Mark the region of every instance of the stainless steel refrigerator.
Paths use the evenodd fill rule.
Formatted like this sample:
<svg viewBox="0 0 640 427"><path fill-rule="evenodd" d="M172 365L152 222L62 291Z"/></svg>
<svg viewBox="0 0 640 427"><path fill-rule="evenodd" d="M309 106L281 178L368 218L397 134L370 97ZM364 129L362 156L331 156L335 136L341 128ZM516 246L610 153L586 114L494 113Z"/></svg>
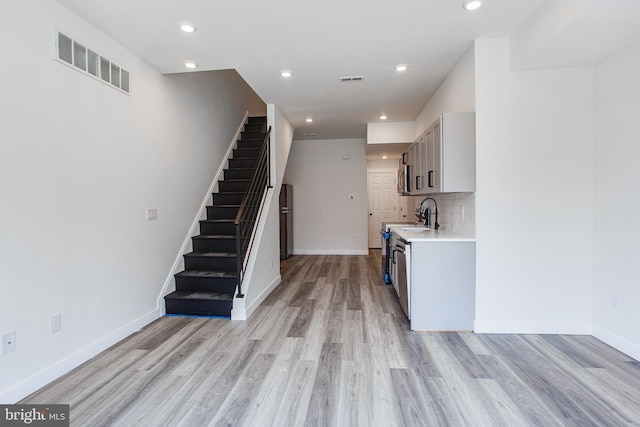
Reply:
<svg viewBox="0 0 640 427"><path fill-rule="evenodd" d="M293 213L292 206L293 193L292 186L284 183L281 188L279 199L280 211L280 259L286 259L292 255L293 245Z"/></svg>

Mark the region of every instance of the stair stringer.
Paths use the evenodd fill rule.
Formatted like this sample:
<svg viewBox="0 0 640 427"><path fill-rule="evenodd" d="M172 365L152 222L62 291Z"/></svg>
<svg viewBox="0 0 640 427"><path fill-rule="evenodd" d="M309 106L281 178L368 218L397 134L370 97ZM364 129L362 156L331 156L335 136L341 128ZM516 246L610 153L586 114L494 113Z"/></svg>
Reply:
<svg viewBox="0 0 640 427"><path fill-rule="evenodd" d="M279 271L280 260L278 231L279 227L279 193L293 140L294 128L274 104L267 104L267 126L271 128L271 156L272 162L271 181L274 188L270 190L257 227L259 237L255 242L244 277L242 288L245 298L235 298L232 311L232 320L246 320L281 282ZM269 258L274 263L272 268L268 268ZM264 280L264 271L269 280ZM265 232L270 235L265 237ZM272 269L277 270L277 274Z"/></svg>
<svg viewBox="0 0 640 427"><path fill-rule="evenodd" d="M206 219L206 207L213 204L213 194L216 190L218 181L222 178L224 170L241 134L248 119L249 111L245 111L245 115L238 128L225 154L217 172L214 177L212 182L188 233L176 258L171 269L168 274L162 289L158 297L158 307L161 308L163 313L166 312L164 296L175 290L175 275L184 270L184 255L191 251L192 237L199 234L199 226L200 220ZM173 284L173 289L170 288Z"/></svg>

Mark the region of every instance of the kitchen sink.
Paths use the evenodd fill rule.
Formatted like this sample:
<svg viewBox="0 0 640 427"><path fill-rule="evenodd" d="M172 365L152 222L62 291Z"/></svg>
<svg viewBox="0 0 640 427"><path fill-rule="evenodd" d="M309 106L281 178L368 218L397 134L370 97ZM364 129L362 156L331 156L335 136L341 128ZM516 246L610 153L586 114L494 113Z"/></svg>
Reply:
<svg viewBox="0 0 640 427"><path fill-rule="evenodd" d="M418 232L427 231L431 231L431 229L430 228L422 227L406 227L401 230L405 231Z"/></svg>

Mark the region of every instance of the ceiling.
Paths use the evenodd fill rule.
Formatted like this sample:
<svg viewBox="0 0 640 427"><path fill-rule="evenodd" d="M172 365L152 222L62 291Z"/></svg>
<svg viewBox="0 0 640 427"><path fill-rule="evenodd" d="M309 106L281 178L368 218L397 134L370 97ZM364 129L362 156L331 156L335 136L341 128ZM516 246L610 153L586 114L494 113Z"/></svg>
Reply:
<svg viewBox="0 0 640 427"><path fill-rule="evenodd" d="M481 8L473 12L462 9L463 0L294 0L248 1L224 0L57 0L62 4L119 42L162 73L186 72L183 61L192 60L199 64L197 71L235 69L266 103L276 105L295 127L295 139L365 138L367 122L380 122L380 115L385 114L389 121L413 121L457 61L472 45L474 39L512 36L521 26L528 30L520 39L524 67L531 67L531 56L538 60L547 50L558 56L555 42L572 43L589 32L592 22L608 16L606 5L623 3L638 10L639 0L486 0ZM544 24L559 4L571 5L554 28L536 28L535 17ZM623 15L627 32L617 38L627 39L637 34L637 15ZM178 30L178 21L191 21L198 27L196 32L188 34ZM364 81L343 83L338 79L344 76L364 76ZM408 64L406 72L395 71L396 64ZM287 69L294 74L288 78L280 77L280 71ZM620 41L606 47L609 51L620 48ZM583 14L582 23L569 18ZM590 7L591 14L584 14L584 9ZM606 31L597 38L608 37Z"/></svg>

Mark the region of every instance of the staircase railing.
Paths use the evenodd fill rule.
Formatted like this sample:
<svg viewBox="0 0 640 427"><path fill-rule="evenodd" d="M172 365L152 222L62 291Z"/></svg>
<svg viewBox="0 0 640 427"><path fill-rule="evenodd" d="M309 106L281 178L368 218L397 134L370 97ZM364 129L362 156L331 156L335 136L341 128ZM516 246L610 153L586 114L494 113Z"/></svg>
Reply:
<svg viewBox="0 0 640 427"><path fill-rule="evenodd" d="M237 215L235 219L236 235L237 263L238 284L237 297L243 299L242 284L246 267L246 261L251 250L253 231L258 219L264 194L267 189L272 188L271 182L270 149L270 137L271 127L268 128L260 150L255 169L252 175Z"/></svg>

